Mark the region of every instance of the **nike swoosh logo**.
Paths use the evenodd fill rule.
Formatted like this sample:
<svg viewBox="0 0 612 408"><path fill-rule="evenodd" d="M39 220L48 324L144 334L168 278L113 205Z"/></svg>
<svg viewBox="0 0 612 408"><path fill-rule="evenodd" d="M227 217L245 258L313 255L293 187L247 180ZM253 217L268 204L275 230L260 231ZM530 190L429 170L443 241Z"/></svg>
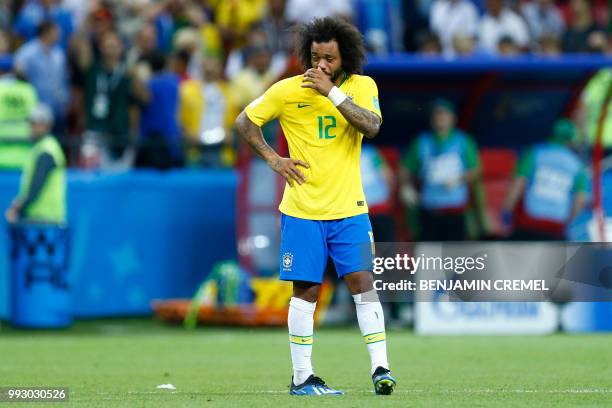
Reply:
<svg viewBox="0 0 612 408"><path fill-rule="evenodd" d="M309 341L306 339L301 339L302 344L303 343L307 343Z"/></svg>
<svg viewBox="0 0 612 408"><path fill-rule="evenodd" d="M369 337L368 336L367 341L371 341L375 339L375 337Z"/></svg>
<svg viewBox="0 0 612 408"><path fill-rule="evenodd" d="M297 107L300 108L311 106L312 105L306 104L298 104Z"/></svg>

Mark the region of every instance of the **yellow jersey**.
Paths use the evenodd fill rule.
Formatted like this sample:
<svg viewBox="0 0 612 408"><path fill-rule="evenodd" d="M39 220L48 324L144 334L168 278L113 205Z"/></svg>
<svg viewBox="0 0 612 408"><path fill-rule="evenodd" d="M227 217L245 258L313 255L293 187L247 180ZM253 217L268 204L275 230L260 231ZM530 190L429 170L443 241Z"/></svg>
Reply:
<svg viewBox="0 0 612 408"><path fill-rule="evenodd" d="M299 218L317 220L332 220L354 216L368 212L360 174L360 157L363 134L350 124L328 98L313 89L301 87L303 75L299 75L276 82L261 96L248 105L245 112L251 121L260 127L267 122L278 118L288 143L290 158L301 160L309 164L310 168L297 167L306 176L306 182L301 185L294 183L293 188L286 184L279 210L287 215ZM375 113L382 119L378 99L378 91L375 83L369 76L354 75L345 76L338 87L359 106Z"/></svg>

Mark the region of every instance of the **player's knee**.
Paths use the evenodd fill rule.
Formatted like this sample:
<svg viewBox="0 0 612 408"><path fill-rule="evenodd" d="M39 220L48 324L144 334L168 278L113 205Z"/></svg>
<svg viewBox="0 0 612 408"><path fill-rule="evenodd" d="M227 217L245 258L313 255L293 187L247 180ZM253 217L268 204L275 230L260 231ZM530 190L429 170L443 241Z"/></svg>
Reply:
<svg viewBox="0 0 612 408"><path fill-rule="evenodd" d="M373 278L371 273L367 271L361 271L348 274L344 276L344 280L351 294L354 294L352 295L368 292L374 288L373 283Z"/></svg>
<svg viewBox="0 0 612 408"><path fill-rule="evenodd" d="M312 303L317 301L319 296L320 292L321 285L316 283L309 282L293 281L293 297L295 297Z"/></svg>

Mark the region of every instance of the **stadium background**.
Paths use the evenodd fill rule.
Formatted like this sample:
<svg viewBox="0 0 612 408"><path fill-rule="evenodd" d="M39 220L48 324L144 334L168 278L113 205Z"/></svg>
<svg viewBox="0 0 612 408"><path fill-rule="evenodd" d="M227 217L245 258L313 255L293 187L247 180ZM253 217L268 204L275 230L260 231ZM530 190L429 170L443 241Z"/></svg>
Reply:
<svg viewBox="0 0 612 408"><path fill-rule="evenodd" d="M374 142L397 175L400 159L416 135L429 127L430 104L437 98L446 98L456 106L458 126L474 137L480 150L486 203L482 209L482 227L473 234L474 239L505 239L500 223L501 207L519 154L532 144L549 138L554 121L565 116L575 121L580 130L579 153L592 169L594 137L593 114L587 114L587 87L595 74L609 75L612 58L610 4L606 1L554 1L548 13L558 16L559 24L529 19L529 8L541 1L506 1L505 6L524 26L492 39L483 22L493 1L473 1L478 19L471 27L466 20L455 47L443 41L448 34L433 24L433 10L445 0L284 1L280 0L191 1L187 0L79 1L31 0L0 3L0 69L8 76L12 71L33 85L40 100L53 107L56 117L55 133L68 157L68 222L71 234L68 274L73 299L71 313L79 320L74 329L50 336L43 332L22 332L10 328L11 275L9 234L0 234L0 307L2 356L17 351L3 373L11 384L53 381L54 365L65 360L74 371L91 351L116 346L135 354L136 366L149 364L145 354L164 349L159 364L198 375L198 352L204 363L241 371L239 358L211 358L212 347L230 355L254 337L266 361L248 360L275 381L286 381L281 360L275 374L266 365L284 345L282 332L206 329L190 334L177 327L148 322L154 300L191 299L205 279L214 277L218 286L226 284L219 276L220 261L238 261L242 267L237 279L274 276L277 267L278 215L276 208L283 184L239 142L232 127L235 114L277 79L301 72L291 51L291 24L317 16L338 14L352 20L365 35L370 57L364 72L377 81L385 124ZM415 361L414 369L427 371L430 362L441 365L450 360L450 375L462 376L461 360L477 355L460 353L476 344L498 364L514 364L519 372L547 370L558 363L559 385L524 376L520 385L466 377L483 386L450 381L464 404L487 401L487 393L495 393L503 405L515 403L536 404L549 397L559 404L602 403L610 391L598 378L610 373L609 357L604 357L607 337L552 337L507 339L487 337L425 340L412 336L416 310L410 307L392 323L398 340L391 350L409 365L414 357L404 346L426 353ZM83 52L103 61L105 52L100 43L109 31L117 33L123 46L119 86L139 84L152 91L157 86L175 97L144 101L133 89L112 102L129 110L129 115L112 109L106 123L92 123L87 112L92 91L79 59ZM165 381L163 377L135 381L133 388L110 381L101 389L71 385L94 406L104 397L120 402L162 398L167 405L174 402L146 388ZM611 303L574 305L565 309L563 326L570 331L611 330ZM603 161L602 199L591 203L570 228L569 240L604 241L589 229L593 206L601 205L605 213L612 213L612 170ZM22 51L36 40L37 26L49 19L60 29L60 40L54 49L62 61L29 69L38 56ZM480 311L456 308L460 330L467 333L470 319L487 324L489 333L515 311L483 307ZM414 239L410 213L400 201L396 186L388 202L395 228L390 241ZM6 209L17 191L19 172L9 168L0 173L0 205ZM349 334L341 329L324 330L317 342L323 356L331 356ZM210 387L198 392L198 381L178 375L192 395L229 395L234 391L221 380L210 380ZM333 297L327 324L353 322L341 291ZM537 311L526 309L541 333L551 334L559 324L540 304ZM50 357L38 363L39 376L28 376L23 366L30 354ZM282 151L285 147L276 123L265 128L265 137ZM424 395L431 391L429 383L446 374L435 371L414 382ZM572 382L571 372L582 365L596 368L584 381ZM606 150L612 146L609 108L602 136ZM110 370L125 354L112 352L110 360L91 372ZM243 392L234 403L251 400L264 405L265 396ZM235 316L220 306L214 320L236 323ZM243 296L234 292L228 299L218 294L211 297L230 307ZM420 403L439 405L445 394L435 392ZM569 348L576 350L563 365L556 359ZM525 359L523 351L531 347L541 362ZM163 316L185 313L186 301ZM574 387L589 395L586 401L567 391ZM198 93L206 85L213 85L213 96ZM176 352L172 342L197 352ZM199 294L211 303L210 285ZM65 376L66 382L79 383L78 376ZM47 299L38 299L37 308L45 309ZM62 90L50 94L46 82ZM53 358L44 350L63 350ZM107 135L100 145L92 135ZM484 371L492 376L504 376L502 371ZM495 348L509 348L505 355Z"/></svg>

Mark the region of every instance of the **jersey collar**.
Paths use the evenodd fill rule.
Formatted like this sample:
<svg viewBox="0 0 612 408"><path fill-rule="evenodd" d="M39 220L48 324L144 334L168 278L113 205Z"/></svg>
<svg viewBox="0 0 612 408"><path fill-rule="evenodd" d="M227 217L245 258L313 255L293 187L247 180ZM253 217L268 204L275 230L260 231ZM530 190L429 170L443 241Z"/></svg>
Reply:
<svg viewBox="0 0 612 408"><path fill-rule="evenodd" d="M344 82L348 79L349 75L344 71L342 71L342 78L339 84L335 86L338 86L336 87L340 88Z"/></svg>

